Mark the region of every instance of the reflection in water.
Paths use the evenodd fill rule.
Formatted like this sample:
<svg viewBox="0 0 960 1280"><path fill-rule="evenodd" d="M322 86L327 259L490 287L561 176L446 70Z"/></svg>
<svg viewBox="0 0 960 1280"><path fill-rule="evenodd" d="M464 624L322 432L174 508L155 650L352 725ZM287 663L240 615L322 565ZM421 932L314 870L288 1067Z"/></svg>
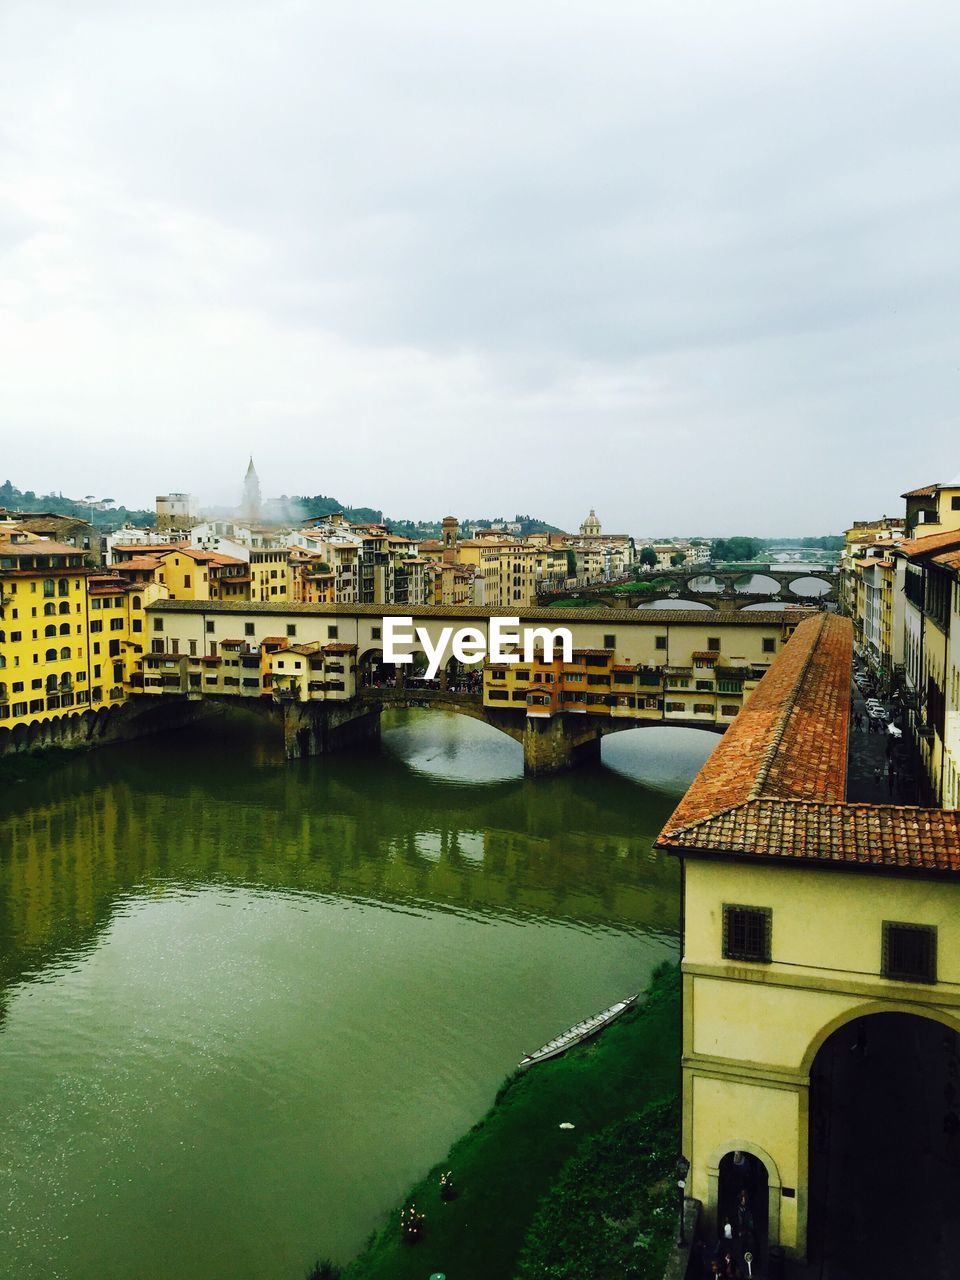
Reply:
<svg viewBox="0 0 960 1280"><path fill-rule="evenodd" d="M734 580L734 589L738 592L746 594L753 594L776 595L781 589L780 584L767 574L744 574Z"/></svg>
<svg viewBox="0 0 960 1280"><path fill-rule="evenodd" d="M790 582L790 586L797 595L815 597L826 595L830 590L830 585L825 580L807 576L802 576Z"/></svg>
<svg viewBox="0 0 960 1280"><path fill-rule="evenodd" d="M652 853L652 839L716 738L681 730L638 730L604 743L605 766L555 779L525 781L517 746L485 725L433 712L385 717L382 751L284 764L276 740L244 721L225 719L174 737L92 755L15 789L0 820L0 1190L0 1259L16 1278L175 1277L181 1280L299 1275L318 1253L347 1259L407 1187L488 1105L497 1084L524 1052L578 1017L642 986L654 964L677 951L677 866Z"/></svg>
<svg viewBox="0 0 960 1280"><path fill-rule="evenodd" d="M662 598L657 600L641 602L637 607L641 609L671 609L676 610L705 609L710 610L712 606L704 602L681 599Z"/></svg>

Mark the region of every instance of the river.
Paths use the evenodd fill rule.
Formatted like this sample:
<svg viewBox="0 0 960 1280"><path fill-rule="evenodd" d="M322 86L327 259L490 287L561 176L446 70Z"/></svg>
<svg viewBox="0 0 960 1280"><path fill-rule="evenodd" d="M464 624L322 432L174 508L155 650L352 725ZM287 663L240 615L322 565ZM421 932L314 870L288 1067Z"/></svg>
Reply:
<svg viewBox="0 0 960 1280"><path fill-rule="evenodd" d="M248 717L213 719L184 733L95 752L4 790L0 834L0 1235L2 1274L20 1280L298 1280L316 1257L347 1261L410 1185L486 1110L500 1081L522 1055L574 1021L643 986L656 962L677 955L678 871L651 848L656 833L717 739L707 733L663 727L616 736L604 744L604 764L557 779L525 781L518 746L488 727L444 712L396 712L385 718L380 750L285 764L274 733Z"/></svg>

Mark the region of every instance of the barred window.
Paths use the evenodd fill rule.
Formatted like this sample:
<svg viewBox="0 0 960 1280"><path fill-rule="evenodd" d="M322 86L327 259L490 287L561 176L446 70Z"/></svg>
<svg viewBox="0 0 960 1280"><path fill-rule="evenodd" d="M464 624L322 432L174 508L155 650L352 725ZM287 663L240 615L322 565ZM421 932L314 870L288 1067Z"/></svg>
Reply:
<svg viewBox="0 0 960 1280"><path fill-rule="evenodd" d="M771 909L737 905L723 904L723 958L765 963L771 962L772 913Z"/></svg>
<svg viewBox="0 0 960 1280"><path fill-rule="evenodd" d="M883 926L882 965L883 976L897 981L936 982L937 954L937 927L907 923L884 921Z"/></svg>

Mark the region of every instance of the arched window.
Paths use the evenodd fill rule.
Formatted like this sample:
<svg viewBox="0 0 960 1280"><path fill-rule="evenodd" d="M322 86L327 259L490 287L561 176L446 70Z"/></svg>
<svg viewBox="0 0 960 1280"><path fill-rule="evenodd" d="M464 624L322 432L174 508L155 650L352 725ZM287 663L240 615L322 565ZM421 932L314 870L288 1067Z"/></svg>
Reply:
<svg viewBox="0 0 960 1280"><path fill-rule="evenodd" d="M61 675L60 680L60 685L61 689L68 689L72 688L72 677L71 673L67 672Z"/></svg>
<svg viewBox="0 0 960 1280"><path fill-rule="evenodd" d="M0 668L4 668L6 665L6 659L4 655L0 654Z"/></svg>
<svg viewBox="0 0 960 1280"><path fill-rule="evenodd" d="M60 651L60 656L61 660L67 660L71 657L71 652L70 648L65 646Z"/></svg>
<svg viewBox="0 0 960 1280"><path fill-rule="evenodd" d="M48 693L52 693L57 692L58 684L56 675L51 675L47 677L46 684L46 689Z"/></svg>
<svg viewBox="0 0 960 1280"><path fill-rule="evenodd" d="M0 682L0 701L6 700L7 696L7 687L4 682Z"/></svg>
<svg viewBox="0 0 960 1280"><path fill-rule="evenodd" d="M132 599L132 607L139 610L141 607L141 596L134 596Z"/></svg>
<svg viewBox="0 0 960 1280"><path fill-rule="evenodd" d="M64 601L59 604L58 609L59 614L68 614L70 611L70 607L69 602Z"/></svg>
<svg viewBox="0 0 960 1280"><path fill-rule="evenodd" d="M69 593L69 580L65 578L61 578L58 583L59 596L67 596Z"/></svg>
<svg viewBox="0 0 960 1280"><path fill-rule="evenodd" d="M43 593L44 597L53 597L56 593L54 579L43 579Z"/></svg>
<svg viewBox="0 0 960 1280"><path fill-rule="evenodd" d="M45 616L50 616L56 614L56 604L50 602L46 604L45 603L43 611Z"/></svg>
<svg viewBox="0 0 960 1280"><path fill-rule="evenodd" d="M45 651L45 661L50 662L57 660L57 649L52 648Z"/></svg>
<svg viewBox="0 0 960 1280"><path fill-rule="evenodd" d="M45 637L54 637L57 633L57 629L55 625L50 624L45 627L44 632Z"/></svg>
<svg viewBox="0 0 960 1280"><path fill-rule="evenodd" d="M64 623L60 625L59 632L60 635L70 635L70 623Z"/></svg>

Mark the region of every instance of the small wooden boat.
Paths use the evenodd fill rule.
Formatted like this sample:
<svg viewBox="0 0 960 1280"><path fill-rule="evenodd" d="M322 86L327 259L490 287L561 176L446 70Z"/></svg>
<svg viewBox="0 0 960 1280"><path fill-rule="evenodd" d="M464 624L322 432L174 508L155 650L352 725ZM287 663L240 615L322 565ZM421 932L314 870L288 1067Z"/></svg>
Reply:
<svg viewBox="0 0 960 1280"><path fill-rule="evenodd" d="M525 1056L519 1064L519 1069L524 1070L535 1064L555 1057L596 1034L612 1023L638 1000L638 993L616 1003L605 1010L575 1025L553 1039L536 1051Z"/></svg>

